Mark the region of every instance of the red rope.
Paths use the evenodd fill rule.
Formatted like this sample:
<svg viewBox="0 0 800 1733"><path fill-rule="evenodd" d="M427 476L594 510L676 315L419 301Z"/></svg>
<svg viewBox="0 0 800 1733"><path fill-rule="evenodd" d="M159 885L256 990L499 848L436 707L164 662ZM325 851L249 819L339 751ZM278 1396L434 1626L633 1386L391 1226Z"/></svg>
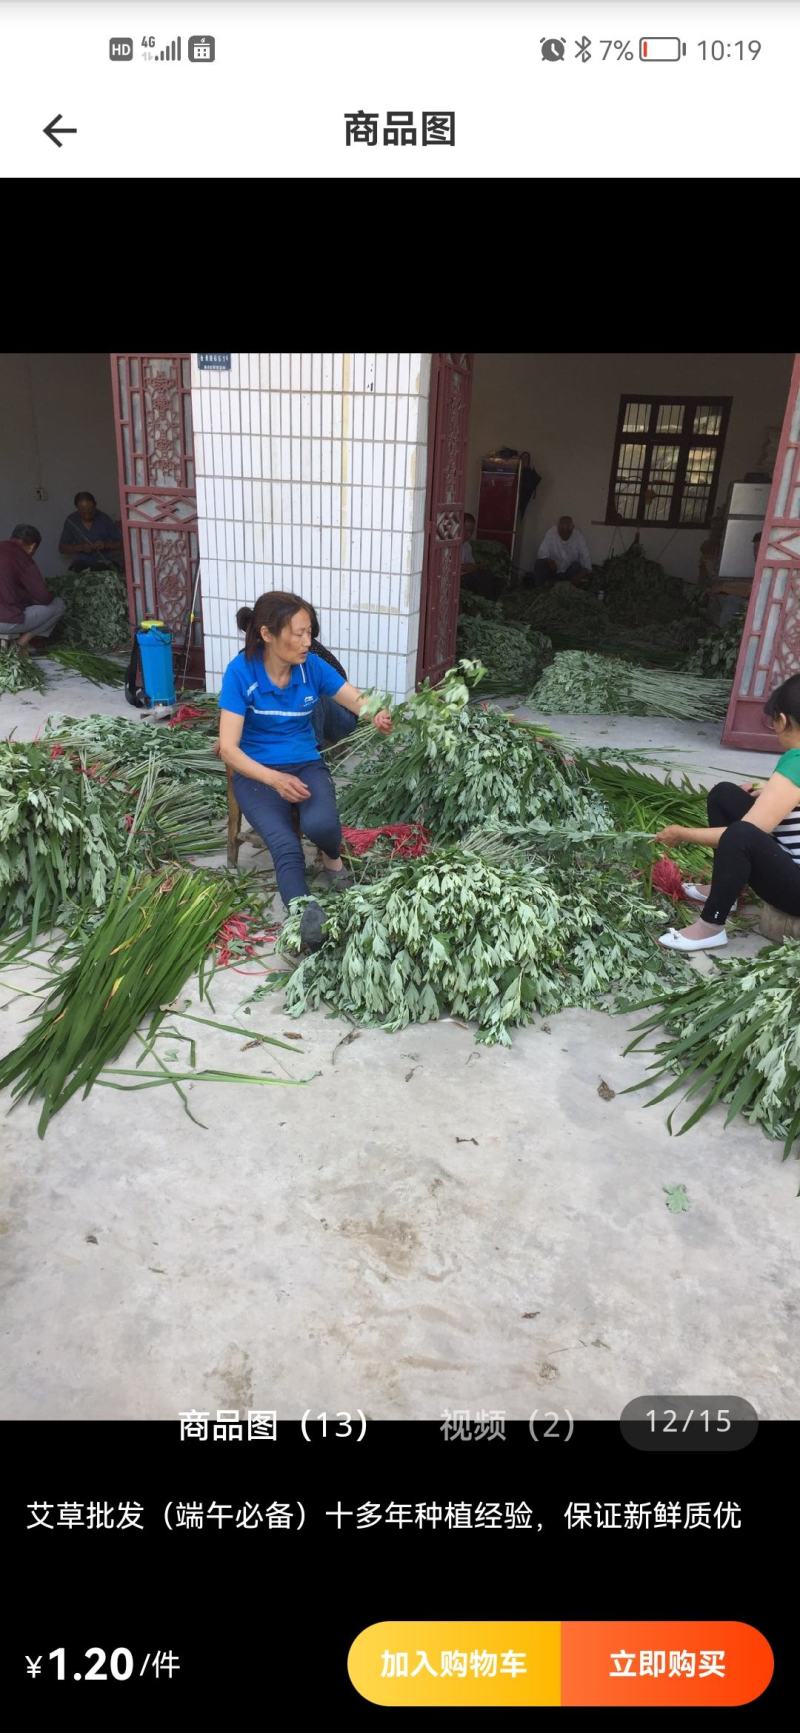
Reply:
<svg viewBox="0 0 800 1733"><path fill-rule="evenodd" d="M420 824L396 824L367 829L343 827L342 835L349 853L359 856L369 851L379 837L385 836L394 839L395 845L391 854L406 857L419 857L426 852L430 840L428 832Z"/></svg>
<svg viewBox="0 0 800 1733"><path fill-rule="evenodd" d="M196 720L207 720L207 713L202 709L187 703L180 706L175 715L166 725L170 729L180 726L189 726Z"/></svg>
<svg viewBox="0 0 800 1733"><path fill-rule="evenodd" d="M220 929L217 939L217 952L216 963L218 968L233 967L235 972L249 974L268 972L264 970L245 971L234 967L234 960L238 961L254 956L259 947L276 937L279 929L254 930L253 918L245 913L229 917Z"/></svg>
<svg viewBox="0 0 800 1733"><path fill-rule="evenodd" d="M694 907L699 907L695 900L686 896L683 890L683 876L677 864L667 857L661 857L654 865L652 873L652 886L674 902L683 901ZM748 903L748 892L746 887L736 902L737 911L741 910Z"/></svg>
<svg viewBox="0 0 800 1733"><path fill-rule="evenodd" d="M661 857L655 863L652 870L652 883L653 887L674 902L684 901L683 882L683 875L675 862L667 857Z"/></svg>

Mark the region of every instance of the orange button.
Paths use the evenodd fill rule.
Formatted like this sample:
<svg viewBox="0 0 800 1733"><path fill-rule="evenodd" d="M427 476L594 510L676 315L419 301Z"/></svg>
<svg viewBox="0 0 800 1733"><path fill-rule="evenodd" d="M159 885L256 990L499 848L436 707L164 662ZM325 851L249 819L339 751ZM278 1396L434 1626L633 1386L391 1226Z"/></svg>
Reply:
<svg viewBox="0 0 800 1733"><path fill-rule="evenodd" d="M620 1621L598 1622L563 1622L562 1627L562 1706L713 1706L746 1704L762 1694L772 1678L775 1663L769 1643L753 1626L733 1621Z"/></svg>

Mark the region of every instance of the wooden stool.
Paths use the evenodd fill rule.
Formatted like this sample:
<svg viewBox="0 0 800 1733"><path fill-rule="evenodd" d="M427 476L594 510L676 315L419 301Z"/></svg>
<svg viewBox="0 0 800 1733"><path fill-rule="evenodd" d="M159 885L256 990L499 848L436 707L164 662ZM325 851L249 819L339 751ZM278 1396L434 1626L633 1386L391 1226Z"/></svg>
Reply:
<svg viewBox="0 0 800 1733"><path fill-rule="evenodd" d="M785 938L800 939L800 917L788 915L765 903L759 911L757 929L762 936L773 942L777 942Z"/></svg>
<svg viewBox="0 0 800 1733"><path fill-rule="evenodd" d="M257 834L252 829L246 832L242 832L242 812L233 789L233 773L229 767L226 767L226 784L228 817L227 826L227 864L234 868L238 865L238 854L241 843ZM291 808L292 824L299 838L301 836L298 809L294 804ZM257 846L267 847L260 838Z"/></svg>
<svg viewBox="0 0 800 1733"><path fill-rule="evenodd" d="M237 867L239 848L244 839L241 830L242 813L233 790L232 770L227 766L226 772L227 812L227 863L229 867Z"/></svg>

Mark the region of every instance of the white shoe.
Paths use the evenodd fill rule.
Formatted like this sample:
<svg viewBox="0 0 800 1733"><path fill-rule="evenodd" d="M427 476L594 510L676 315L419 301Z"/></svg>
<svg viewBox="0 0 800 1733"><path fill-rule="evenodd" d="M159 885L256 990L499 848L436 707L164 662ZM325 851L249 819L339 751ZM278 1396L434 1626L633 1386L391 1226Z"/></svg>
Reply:
<svg viewBox="0 0 800 1733"><path fill-rule="evenodd" d="M691 901L703 904L708 900L708 896L696 884L689 882L682 882L681 888L685 897Z"/></svg>
<svg viewBox="0 0 800 1733"><path fill-rule="evenodd" d="M727 944L727 935L724 930L707 938L691 939L685 937L682 932L677 929L672 928L658 940L662 947L674 951L687 953L721 947Z"/></svg>

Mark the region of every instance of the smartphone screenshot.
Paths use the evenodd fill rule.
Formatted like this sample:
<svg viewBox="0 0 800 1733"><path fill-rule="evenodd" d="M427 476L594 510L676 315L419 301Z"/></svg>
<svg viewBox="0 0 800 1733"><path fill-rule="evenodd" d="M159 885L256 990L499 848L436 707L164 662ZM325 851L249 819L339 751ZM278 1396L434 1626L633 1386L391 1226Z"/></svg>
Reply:
<svg viewBox="0 0 800 1733"><path fill-rule="evenodd" d="M781 0L75 0L0 0L6 342L0 358L0 1436L6 1471L11 1593L0 1670L16 1718L230 1717L503 1727L531 1717L654 1727L682 1712L788 1723L800 1700L792 1579L799 1537L793 1489L800 1425L800 366L794 253L800 11ZM472 351L341 351L350 336L464 336Z"/></svg>

